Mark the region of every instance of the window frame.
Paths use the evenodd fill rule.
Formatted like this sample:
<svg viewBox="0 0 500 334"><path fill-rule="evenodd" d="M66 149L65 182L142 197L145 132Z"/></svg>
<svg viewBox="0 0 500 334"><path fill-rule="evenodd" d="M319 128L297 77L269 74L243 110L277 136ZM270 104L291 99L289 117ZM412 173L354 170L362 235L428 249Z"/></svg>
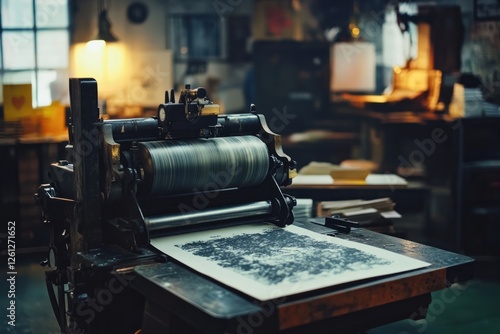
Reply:
<svg viewBox="0 0 500 334"><path fill-rule="evenodd" d="M5 28L2 21L2 16L0 10L0 82L3 84L6 75L24 72L32 72L32 77L30 82L32 85L32 103L34 107L40 107L39 100L39 93L40 89L39 84L41 72L50 71L65 70L69 72L70 66L70 54L69 49L71 45L72 19L70 9L72 5L72 0L67 0L66 7L68 21L66 27L41 27L37 25L37 6L36 4L37 0L31 0L33 15L33 27L9 27ZM34 60L34 66L31 68L9 69L5 68L5 56L3 46L3 40L4 32L33 32ZM40 67L38 63L38 58L37 33L46 31L64 31L67 33L68 41L68 53L67 66L58 68L45 67ZM4 0L0 0L0 9L1 7Z"/></svg>

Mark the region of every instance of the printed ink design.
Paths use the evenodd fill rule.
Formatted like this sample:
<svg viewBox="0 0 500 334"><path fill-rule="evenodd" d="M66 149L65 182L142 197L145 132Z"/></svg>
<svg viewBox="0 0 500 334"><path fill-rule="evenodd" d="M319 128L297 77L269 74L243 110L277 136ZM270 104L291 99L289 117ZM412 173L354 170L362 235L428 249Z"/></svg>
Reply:
<svg viewBox="0 0 500 334"><path fill-rule="evenodd" d="M220 266L248 277L262 284L275 285L285 282L295 283L332 275L344 274L350 271L370 270L375 267L391 265L393 262L357 249L323 241L319 241L307 236L303 236L278 228L271 228L262 233L256 234L243 234L230 237L214 237L209 240L191 242L176 246L187 252L214 262Z"/></svg>

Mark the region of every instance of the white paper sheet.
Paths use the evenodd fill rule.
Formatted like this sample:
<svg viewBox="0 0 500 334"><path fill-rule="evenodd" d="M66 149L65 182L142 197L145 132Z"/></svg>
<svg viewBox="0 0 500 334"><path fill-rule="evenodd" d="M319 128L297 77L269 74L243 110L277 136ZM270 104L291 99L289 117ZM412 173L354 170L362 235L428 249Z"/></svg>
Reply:
<svg viewBox="0 0 500 334"><path fill-rule="evenodd" d="M365 180L367 185L408 185L407 181L403 178L397 175L393 174L371 174L367 176L366 180Z"/></svg>
<svg viewBox="0 0 500 334"><path fill-rule="evenodd" d="M293 225L281 228L265 223L261 223L203 231L152 239L151 244L161 251L199 272L259 300L268 300L362 279L412 270L425 267L430 264L382 249L313 232Z"/></svg>
<svg viewBox="0 0 500 334"><path fill-rule="evenodd" d="M360 186L367 185L408 185L407 181L403 178L397 175L393 174L369 174L365 180L346 180L338 179L334 180L330 175L305 175L299 174L294 178L292 183L294 186L301 185L337 185L335 184L346 185Z"/></svg>
<svg viewBox="0 0 500 334"><path fill-rule="evenodd" d="M329 175L300 175L300 174L293 178L292 183L294 185L329 185L333 184L333 180L331 176Z"/></svg>

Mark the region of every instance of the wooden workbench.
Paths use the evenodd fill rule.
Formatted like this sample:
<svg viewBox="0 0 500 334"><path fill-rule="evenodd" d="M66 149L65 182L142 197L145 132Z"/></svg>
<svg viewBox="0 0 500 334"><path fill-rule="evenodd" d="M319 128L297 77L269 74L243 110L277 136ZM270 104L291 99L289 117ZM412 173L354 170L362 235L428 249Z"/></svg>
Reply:
<svg viewBox="0 0 500 334"><path fill-rule="evenodd" d="M338 285L314 291L263 302L253 300L198 274L173 261L160 264L141 266L135 268L136 279L132 280L133 287L147 298L142 334L154 333L167 322L172 333L340 333L354 333L385 324L404 319L419 319L425 316L425 311L431 300L431 292L444 289L451 284L471 278L473 260L468 257L428 246L362 229L355 229L349 234L342 234L337 237L378 247L431 263L429 267L413 271ZM330 233L330 229L308 223L295 222L300 226L315 230L319 233Z"/></svg>

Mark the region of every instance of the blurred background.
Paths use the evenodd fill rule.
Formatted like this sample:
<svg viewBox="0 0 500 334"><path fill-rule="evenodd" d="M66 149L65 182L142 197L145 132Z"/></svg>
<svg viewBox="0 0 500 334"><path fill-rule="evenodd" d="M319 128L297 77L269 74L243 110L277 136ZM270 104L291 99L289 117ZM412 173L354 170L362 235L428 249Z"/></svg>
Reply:
<svg viewBox="0 0 500 334"><path fill-rule="evenodd" d="M32 197L40 184L49 181L47 173L50 162L64 159L69 105L68 77L94 77L98 82L100 112L103 118L155 117L158 104L163 102L165 90L180 89L186 84L205 87L211 100L226 113L248 112L252 103L266 116L271 129L283 136L284 150L295 159L302 174L309 174L303 167L320 166L312 175L328 174L337 165L366 170L370 174L395 176L403 180L395 186L383 182L376 187L350 187L317 189L307 184L294 186L288 192L312 201L310 216L321 202L338 200L390 198L400 216L380 231L477 257L488 266L499 261L500 249L500 4L495 0L394 1L382 0L354 0L344 1L311 0L0 0L0 222L3 227L15 220L17 245L21 253L46 252L48 234ZM0 251L5 252L6 229L0 229Z"/></svg>
<svg viewBox="0 0 500 334"><path fill-rule="evenodd" d="M400 210L419 213L414 231L416 235L436 237L436 243L450 249L464 250L462 235L474 232L477 237L465 245L475 252L498 253L498 239L491 239L485 247L483 237L498 234L498 207L492 203L498 199L498 153L499 53L500 10L496 1L464 0L426 2L410 1L357 0L340 2L321 0L161 1L1 0L0 42L0 149L1 211L2 221L17 220L21 227L20 241L27 246L44 245L43 237L36 237L45 230L38 220L38 209L33 205L32 194L40 183L46 182L49 162L63 158L67 135L66 124L69 105L68 77L93 77L98 81L100 111L103 118L152 117L166 90L182 88L186 83L207 88L210 99L228 113L249 112L251 102L266 116L271 129L283 135L286 151L297 160L299 168L315 162L360 164L372 172L396 174L410 181L410 190L404 195L417 193L419 197L395 201ZM487 228L484 236L467 225L468 219L480 219ZM364 198L375 195L356 193L348 195ZM468 195L482 193L481 199Z"/></svg>

